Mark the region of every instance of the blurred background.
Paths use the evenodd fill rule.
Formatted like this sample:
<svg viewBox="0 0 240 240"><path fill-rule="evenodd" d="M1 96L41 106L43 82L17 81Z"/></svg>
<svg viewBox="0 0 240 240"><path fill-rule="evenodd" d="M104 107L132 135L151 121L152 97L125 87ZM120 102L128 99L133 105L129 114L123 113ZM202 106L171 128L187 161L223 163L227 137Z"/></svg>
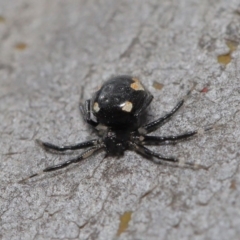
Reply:
<svg viewBox="0 0 240 240"><path fill-rule="evenodd" d="M99 1L73 0L67 1L29 0L0 0L0 239L154 239L239 239L240 231L240 187L239 157L240 137L239 127L240 117L239 105L240 101L240 52L238 47L240 39L240 6L239 1L152 0L148 1ZM156 118L171 110L180 98L186 94L193 82L198 84L183 109L164 127L156 131L155 135L168 135L180 133L216 123L225 127L188 141L174 145L154 147L155 151L171 156L183 157L189 161L211 166L208 171L201 170L195 171L157 165L132 152L127 152L122 159L104 158L104 154L96 155L78 165L56 172L43 175L24 184L17 184L19 180L36 172L47 166L69 159L70 155L55 155L47 153L34 143L35 138L61 145L75 143L88 139L95 135L94 131L83 122L78 109L80 100L90 98L103 82L112 76L127 74L139 77L144 84L154 95L154 99L149 110L149 119Z"/></svg>

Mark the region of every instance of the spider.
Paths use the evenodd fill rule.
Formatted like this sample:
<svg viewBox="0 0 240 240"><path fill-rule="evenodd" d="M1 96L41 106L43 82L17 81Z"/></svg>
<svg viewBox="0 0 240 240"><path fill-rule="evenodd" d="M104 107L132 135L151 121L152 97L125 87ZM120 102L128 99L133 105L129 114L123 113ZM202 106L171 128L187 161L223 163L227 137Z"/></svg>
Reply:
<svg viewBox="0 0 240 240"><path fill-rule="evenodd" d="M100 89L95 93L91 99L85 101L84 105L79 106L85 121L97 130L99 137L91 140L68 146L57 146L51 143L35 140L46 150L64 152L70 150L76 150L84 148L88 149L76 157L56 165L50 166L37 173L33 174L24 180L34 177L45 172L49 172L61 169L78 162L89 157L94 153L100 150L104 150L107 156L116 156L118 157L123 156L125 150L132 150L159 164L167 163L171 163L176 166L189 167L195 169L207 169L207 167L199 164L187 162L180 158L164 156L147 148L146 145L156 145L173 144L181 140L187 139L195 135L211 130L214 127L201 128L197 130L186 132L180 135L164 136L149 136L148 134L165 124L180 108L184 103L186 99L190 94L193 88L189 91L186 96L181 99L171 111L164 116L157 119L147 124L143 124L144 115L149 105L153 99L152 95L140 81L138 78L123 75L114 77L104 83Z"/></svg>

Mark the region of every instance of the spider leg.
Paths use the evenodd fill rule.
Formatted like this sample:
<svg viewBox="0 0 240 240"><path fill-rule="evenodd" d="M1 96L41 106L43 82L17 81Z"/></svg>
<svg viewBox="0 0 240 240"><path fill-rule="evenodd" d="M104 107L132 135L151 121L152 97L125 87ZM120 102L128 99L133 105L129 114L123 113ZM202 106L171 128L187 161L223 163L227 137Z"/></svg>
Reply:
<svg viewBox="0 0 240 240"><path fill-rule="evenodd" d="M65 146L57 146L48 142L44 142L38 139L36 139L36 142L42 147L47 150L53 150L61 152L68 150L75 150L90 147L97 145L99 142L99 140L97 139L93 139L89 141L87 141L73 145Z"/></svg>
<svg viewBox="0 0 240 240"><path fill-rule="evenodd" d="M21 183L22 183L29 179L42 174L46 172L49 172L61 169L66 167L70 165L71 164L80 162L80 161L89 157L95 152L98 150L102 149L104 146L101 144L98 145L93 147L87 150L80 155L74 158L68 160L59 164L51 166L48 167L39 172L32 175L18 182Z"/></svg>
<svg viewBox="0 0 240 240"><path fill-rule="evenodd" d="M189 138L195 135L201 135L208 131L212 130L215 127L208 127L206 128L201 128L197 130L186 132L182 134L178 135L166 136L142 136L141 140L142 140L141 144L146 145L153 145L161 143L175 143L181 140L184 140Z"/></svg>
<svg viewBox="0 0 240 240"><path fill-rule="evenodd" d="M188 92L183 99L179 101L175 107L168 113L164 116L156 120L145 125L140 127L138 130L139 133L144 135L153 131L162 126L168 121L169 121L174 114L179 110L186 100L190 95L192 91L195 87L195 83L194 85Z"/></svg>
<svg viewBox="0 0 240 240"><path fill-rule="evenodd" d="M133 143L132 146L133 146L133 150L145 156L150 160L157 164L163 164L169 162L173 163L171 165L171 166L187 168L196 169L203 169L207 170L209 168L205 166L195 163L186 162L184 159L180 158L170 157L161 155L161 154L154 152L147 148L142 145L138 145ZM153 159L156 158L160 160Z"/></svg>
<svg viewBox="0 0 240 240"><path fill-rule="evenodd" d="M79 107L84 119L86 122L94 127L95 127L99 124L98 123L91 119L91 104L90 100L86 100L85 102L86 103L82 105L81 103L79 106Z"/></svg>

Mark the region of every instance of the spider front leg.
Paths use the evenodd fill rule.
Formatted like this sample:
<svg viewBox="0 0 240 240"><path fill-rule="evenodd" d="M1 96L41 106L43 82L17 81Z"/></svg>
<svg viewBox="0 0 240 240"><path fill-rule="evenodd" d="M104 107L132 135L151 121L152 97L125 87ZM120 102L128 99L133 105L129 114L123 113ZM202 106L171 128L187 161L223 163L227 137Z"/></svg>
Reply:
<svg viewBox="0 0 240 240"><path fill-rule="evenodd" d="M196 169L201 169L208 170L208 167L205 166L200 164L187 162L183 159L182 158L178 158L172 157L164 156L158 153L156 153L147 148L142 145L138 145L133 143L132 145L134 150L139 153L145 156L150 160L154 162L154 163L161 164L169 162L173 164L172 166L187 168ZM156 161L155 158L159 159L161 161Z"/></svg>
<svg viewBox="0 0 240 240"><path fill-rule="evenodd" d="M37 139L36 142L45 149L48 150L53 150L61 152L69 150L75 150L90 147L97 145L99 141L98 139L93 139L89 141L87 141L73 145L65 146L59 146L52 144L48 142L44 142L40 140Z"/></svg>
<svg viewBox="0 0 240 240"><path fill-rule="evenodd" d="M183 99L179 101L175 107L168 113L164 116L152 122L140 127L138 130L139 133L144 135L153 131L162 126L168 121L170 120L175 113L179 110L186 100L188 98L195 87L196 84L193 85L193 86L188 92Z"/></svg>
<svg viewBox="0 0 240 240"><path fill-rule="evenodd" d="M92 126L95 127L98 125L98 122L95 121L91 119L91 102L90 100L86 100L84 105L80 104L79 107L85 121Z"/></svg>
<svg viewBox="0 0 240 240"><path fill-rule="evenodd" d="M70 165L71 164L80 162L80 161L89 157L98 150L105 148L103 144L99 144L87 150L80 155L76 157L61 163L56 165L50 166L37 173L34 174L18 182L20 183L25 182L27 180L36 176L38 176L46 172L49 172L58 170L66 167Z"/></svg>

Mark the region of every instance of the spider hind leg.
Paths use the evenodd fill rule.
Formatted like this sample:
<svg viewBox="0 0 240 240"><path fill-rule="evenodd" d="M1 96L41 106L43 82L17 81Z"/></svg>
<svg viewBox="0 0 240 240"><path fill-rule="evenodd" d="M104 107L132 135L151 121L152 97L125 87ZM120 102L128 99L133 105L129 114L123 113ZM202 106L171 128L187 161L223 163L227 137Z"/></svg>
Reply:
<svg viewBox="0 0 240 240"><path fill-rule="evenodd" d="M201 169L208 170L209 167L199 164L196 163L186 162L184 158L179 158L164 156L149 149L142 145L132 144L134 145L133 149L138 153L139 153L147 157L148 159L157 164L166 164L172 166L185 168L196 169ZM156 160L157 159L159 160Z"/></svg>
<svg viewBox="0 0 240 240"><path fill-rule="evenodd" d="M38 139L36 141L37 145L38 144L46 150L51 150L61 152L69 150L76 150L84 148L91 147L97 145L98 141L98 139L94 139L87 141L79 143L74 145L64 146L58 146L48 142L44 142Z"/></svg>
<svg viewBox="0 0 240 240"><path fill-rule="evenodd" d="M58 170L66 167L70 165L71 164L80 162L80 161L85 159L89 157L94 153L99 150L103 149L105 147L101 144L99 144L85 151L80 155L74 158L68 160L64 162L51 166L48 167L28 177L24 179L19 181L19 183L23 183L29 179L43 174L46 172L50 172Z"/></svg>

